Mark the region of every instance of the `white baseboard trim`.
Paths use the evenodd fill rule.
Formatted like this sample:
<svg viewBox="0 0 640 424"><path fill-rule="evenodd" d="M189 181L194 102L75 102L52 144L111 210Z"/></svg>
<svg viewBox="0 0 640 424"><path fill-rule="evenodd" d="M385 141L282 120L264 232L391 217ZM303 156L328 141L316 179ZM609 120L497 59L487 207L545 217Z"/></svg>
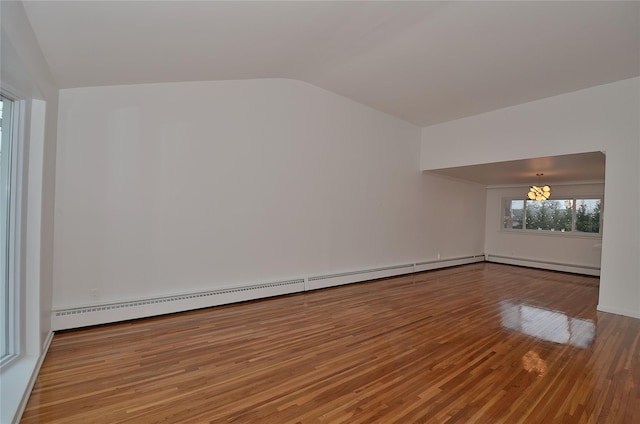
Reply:
<svg viewBox="0 0 640 424"><path fill-rule="evenodd" d="M635 311L606 306L600 304L597 306L597 310L603 312L619 315L625 316L633 318L640 319L640 311Z"/></svg>
<svg viewBox="0 0 640 424"><path fill-rule="evenodd" d="M451 258L429 261L420 262L415 264L415 272L420 272L443 268L456 266L480 262L483 262L485 259L484 254L478 254L474 255L461 257Z"/></svg>
<svg viewBox="0 0 640 424"><path fill-rule="evenodd" d="M308 277L307 290L313 290L360 282L377 279L390 277L407 274L414 272L414 264L406 264L374 269L348 272L327 275Z"/></svg>
<svg viewBox="0 0 640 424"><path fill-rule="evenodd" d="M594 276L600 276L600 268L596 267L573 264L567 264L548 261L519 258L507 256L487 254L485 260L489 262L521 266L550 270L566 272Z"/></svg>
<svg viewBox="0 0 640 424"><path fill-rule="evenodd" d="M165 296L80 306L54 308L51 320L54 331L97 325L167 314L283 295L384 278L483 261L484 254L466 256L362 270L351 271L289 280L218 289L208 291L187 293Z"/></svg>

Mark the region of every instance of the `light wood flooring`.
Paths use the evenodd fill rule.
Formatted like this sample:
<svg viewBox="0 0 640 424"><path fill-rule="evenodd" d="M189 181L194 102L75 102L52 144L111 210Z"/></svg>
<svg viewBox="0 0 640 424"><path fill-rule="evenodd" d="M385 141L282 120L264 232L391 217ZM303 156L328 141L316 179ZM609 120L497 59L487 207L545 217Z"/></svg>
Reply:
<svg viewBox="0 0 640 424"><path fill-rule="evenodd" d="M597 312L598 278L484 263L465 266L251 302L56 334L23 416L23 423L502 423L640 423L640 320Z"/></svg>

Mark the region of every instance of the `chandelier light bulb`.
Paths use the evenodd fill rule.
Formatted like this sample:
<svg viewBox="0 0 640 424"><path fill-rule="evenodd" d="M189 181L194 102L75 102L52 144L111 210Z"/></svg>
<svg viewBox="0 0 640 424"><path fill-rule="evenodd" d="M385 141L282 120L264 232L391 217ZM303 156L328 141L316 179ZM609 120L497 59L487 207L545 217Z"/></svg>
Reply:
<svg viewBox="0 0 640 424"><path fill-rule="evenodd" d="M531 185L529 191L527 195L528 199L538 201L549 200L551 193L551 189L549 185L540 186L538 185ZM538 172L537 176L539 181L543 174Z"/></svg>

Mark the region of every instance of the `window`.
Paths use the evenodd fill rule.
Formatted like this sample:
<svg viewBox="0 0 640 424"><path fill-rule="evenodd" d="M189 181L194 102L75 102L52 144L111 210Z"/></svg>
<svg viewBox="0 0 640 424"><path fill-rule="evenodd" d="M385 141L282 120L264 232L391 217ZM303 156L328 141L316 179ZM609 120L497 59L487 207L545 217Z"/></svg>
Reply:
<svg viewBox="0 0 640 424"><path fill-rule="evenodd" d="M12 176L14 166L13 149L13 109L13 101L0 95L0 221L0 327L0 362L13 353L11 319L13 313L12 308L12 297L13 293L12 280L13 273L12 264L12 224L13 220L12 211L12 193L15 193L14 180Z"/></svg>
<svg viewBox="0 0 640 424"><path fill-rule="evenodd" d="M600 233L601 209L601 199L581 199L576 201L576 207L575 211L576 215L576 223L575 227L576 231L592 233Z"/></svg>
<svg viewBox="0 0 640 424"><path fill-rule="evenodd" d="M572 231L573 204L573 200L552 200L534 201L528 200L525 204L525 228L529 230L568 231Z"/></svg>
<svg viewBox="0 0 640 424"><path fill-rule="evenodd" d="M510 230L522 230L583 233L600 233L602 200L598 198L566 198L540 201L531 200L507 199L503 201L502 228Z"/></svg>

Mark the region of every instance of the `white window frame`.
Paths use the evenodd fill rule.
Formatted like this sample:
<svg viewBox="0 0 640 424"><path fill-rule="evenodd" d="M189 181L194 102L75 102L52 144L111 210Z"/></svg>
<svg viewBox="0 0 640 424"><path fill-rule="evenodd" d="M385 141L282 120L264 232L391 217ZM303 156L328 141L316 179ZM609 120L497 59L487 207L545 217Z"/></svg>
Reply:
<svg viewBox="0 0 640 424"><path fill-rule="evenodd" d="M22 185L24 147L23 136L25 109L25 101L3 89L0 93L4 98L12 101L11 134L11 152L10 162L11 169L10 184L8 244L8 265L7 316L8 320L7 331L7 354L0 359L0 368L5 368L19 357L24 349L21 337L24 323L21 317L21 301L23 294L21 287L21 226Z"/></svg>
<svg viewBox="0 0 640 424"><path fill-rule="evenodd" d="M0 91L4 96L15 100L14 106L17 114L14 121L15 140L17 147L15 154L15 195L11 213L14 218L12 246L14 271L12 281L12 331L13 355L4 361L0 367L0 421L4 423L17 421L24 410L28 397L53 335L42 313L40 290L40 266L43 170L46 117L46 101L35 98L28 94L24 94L0 81ZM47 331L47 335L42 334L43 329Z"/></svg>
<svg viewBox="0 0 640 424"><path fill-rule="evenodd" d="M569 237L602 238L604 215L604 198L603 194L581 194L579 195L562 195L560 200L572 200L572 231L559 231L528 229L526 227L526 201L531 200L513 196L506 196L501 198L499 227L500 231L511 233L534 235L543 235ZM600 214L599 233L594 233L575 231L576 221L576 201L585 199L600 199ZM524 201L523 216L523 229L504 228L504 217L503 215L505 202ZM557 200L552 198L548 200Z"/></svg>

